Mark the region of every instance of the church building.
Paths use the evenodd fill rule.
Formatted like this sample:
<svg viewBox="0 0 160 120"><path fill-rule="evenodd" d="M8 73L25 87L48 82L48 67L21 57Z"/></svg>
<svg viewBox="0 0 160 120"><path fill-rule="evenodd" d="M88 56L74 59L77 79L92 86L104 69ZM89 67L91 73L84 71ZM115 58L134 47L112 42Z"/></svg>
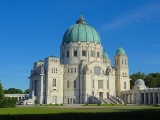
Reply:
<svg viewBox="0 0 160 120"><path fill-rule="evenodd" d="M81 14L80 17L75 24L68 28L64 34L60 48L60 58L52 55L48 57L43 60L40 60L34 63L29 77L30 81L30 88L29 99L25 101L41 104L63 104L61 103L68 104L74 104L95 103L99 103L99 101L109 101L109 97L113 101L121 102L122 96L121 92L125 90L130 90L130 79L129 74L128 59L124 49L120 46L115 52L114 61L114 66L111 66L111 61L108 56L108 55L104 50L103 46L102 46L100 37L98 33L92 26L88 25L83 16Z"/></svg>

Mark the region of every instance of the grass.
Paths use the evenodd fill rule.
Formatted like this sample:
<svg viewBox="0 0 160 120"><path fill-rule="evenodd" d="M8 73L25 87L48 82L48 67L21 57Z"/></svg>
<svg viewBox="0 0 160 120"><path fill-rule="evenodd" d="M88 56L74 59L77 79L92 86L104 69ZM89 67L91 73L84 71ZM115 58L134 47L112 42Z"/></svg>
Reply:
<svg viewBox="0 0 160 120"><path fill-rule="evenodd" d="M100 107L102 106L98 107L100 106L95 107L95 105L92 109L92 107L86 108L86 106L79 108L62 108L51 106L42 106L44 107L36 106L21 107L11 108L0 108L0 112L1 116L3 114L11 114L9 115L14 114L47 114L64 113L96 113L113 112L121 112L138 111L142 110L159 111L160 113L160 107L150 106L131 106L123 105L119 106L121 105L117 106L119 105L115 106L106 106Z"/></svg>
<svg viewBox="0 0 160 120"><path fill-rule="evenodd" d="M126 105L120 104L86 104L83 106L124 106Z"/></svg>
<svg viewBox="0 0 160 120"><path fill-rule="evenodd" d="M35 104L35 106L63 106L63 104Z"/></svg>
<svg viewBox="0 0 160 120"><path fill-rule="evenodd" d="M0 120L5 120L9 119L14 120L47 120L54 120L52 119L59 120L64 120L68 119L73 120L76 118L76 120L83 120L86 118L88 118L92 120L106 119L110 120L108 119L117 120L115 119L122 120L120 119L125 120L123 119L129 120L133 120L131 119L137 120L141 119L148 120L154 119L155 120L160 120L160 107L154 106L129 106L125 105L121 106L116 105L114 106L83 106L80 108L64 108L64 106L60 107L52 106L42 106L44 107L36 106L31 106L11 108L0 108Z"/></svg>

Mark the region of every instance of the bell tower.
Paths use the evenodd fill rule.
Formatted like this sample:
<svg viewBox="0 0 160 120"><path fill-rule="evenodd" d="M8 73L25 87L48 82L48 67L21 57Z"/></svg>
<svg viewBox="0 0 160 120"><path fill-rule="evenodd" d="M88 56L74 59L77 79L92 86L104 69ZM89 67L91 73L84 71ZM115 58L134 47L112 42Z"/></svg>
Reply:
<svg viewBox="0 0 160 120"><path fill-rule="evenodd" d="M115 83L116 91L116 96L121 98L121 91L125 90L129 90L130 88L130 82L129 71L128 62L128 58L126 54L125 55L125 51L122 47L121 45L116 51L116 55L114 57L114 63L115 73L116 79Z"/></svg>

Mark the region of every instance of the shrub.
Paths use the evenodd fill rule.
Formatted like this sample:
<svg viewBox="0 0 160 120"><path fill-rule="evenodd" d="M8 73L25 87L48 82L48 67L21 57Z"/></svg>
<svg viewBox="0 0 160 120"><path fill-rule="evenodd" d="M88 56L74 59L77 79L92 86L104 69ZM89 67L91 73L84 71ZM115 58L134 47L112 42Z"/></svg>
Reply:
<svg viewBox="0 0 160 120"><path fill-rule="evenodd" d="M58 104L54 104L57 106L58 106Z"/></svg>
<svg viewBox="0 0 160 120"><path fill-rule="evenodd" d="M63 105L63 104L64 103L60 104Z"/></svg>
<svg viewBox="0 0 160 120"><path fill-rule="evenodd" d="M100 103L98 103L98 106L100 106Z"/></svg>
<svg viewBox="0 0 160 120"><path fill-rule="evenodd" d="M49 104L52 105L52 103Z"/></svg>
<svg viewBox="0 0 160 120"><path fill-rule="evenodd" d="M4 98L4 100L2 101L0 101L0 108L14 107L16 107L16 105L17 99L15 98Z"/></svg>
<svg viewBox="0 0 160 120"><path fill-rule="evenodd" d="M41 103L40 106L42 105Z"/></svg>
<svg viewBox="0 0 160 120"><path fill-rule="evenodd" d="M85 105L88 105L88 103L85 103Z"/></svg>

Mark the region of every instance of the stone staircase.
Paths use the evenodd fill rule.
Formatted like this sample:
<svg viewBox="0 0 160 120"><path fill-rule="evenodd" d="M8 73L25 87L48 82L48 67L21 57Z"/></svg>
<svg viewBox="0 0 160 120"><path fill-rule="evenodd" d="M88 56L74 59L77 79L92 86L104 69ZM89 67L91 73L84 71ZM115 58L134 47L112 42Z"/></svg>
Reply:
<svg viewBox="0 0 160 120"><path fill-rule="evenodd" d="M109 98L100 98L100 99L102 102L102 104L124 104L124 102L116 97L112 96L107 97Z"/></svg>
<svg viewBox="0 0 160 120"><path fill-rule="evenodd" d="M124 104L123 100L120 99L120 98L113 96L109 96L109 100L110 99L117 104Z"/></svg>
<svg viewBox="0 0 160 120"><path fill-rule="evenodd" d="M108 98L100 98L103 104L115 104L113 101Z"/></svg>

